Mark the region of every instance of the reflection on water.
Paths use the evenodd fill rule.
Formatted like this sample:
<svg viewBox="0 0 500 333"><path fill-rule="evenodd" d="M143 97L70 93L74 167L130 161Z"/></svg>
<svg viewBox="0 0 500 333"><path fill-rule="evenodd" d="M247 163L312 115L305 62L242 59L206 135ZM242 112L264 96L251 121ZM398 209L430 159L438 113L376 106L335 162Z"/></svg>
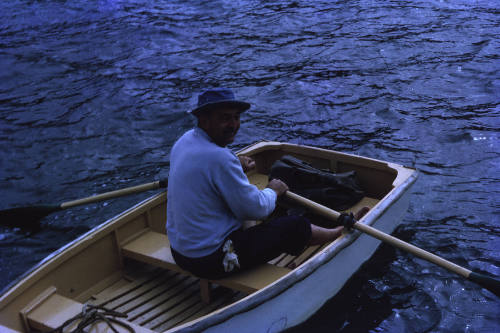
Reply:
<svg viewBox="0 0 500 333"><path fill-rule="evenodd" d="M218 1L203 3L192 1L102 1L92 4L78 0L69 3L13 1L0 3L0 177L1 209L18 205L60 202L134 184L140 184L168 174L169 151L175 139L194 124L184 112L194 104L193 95L206 87L223 86L235 88L238 97L253 102L253 108L244 114L242 127L233 148L238 148L262 138L331 148L412 166L422 171L412 197L411 209L395 235L467 267L500 275L499 248L499 157L500 45L500 14L493 1L356 1L292 2ZM383 246L338 295L297 331L370 331L498 331L500 308L497 298L476 286L430 264ZM1 286L7 284L60 246L148 195L144 194L53 214L43 221L43 232L27 235L15 230L0 230Z"/></svg>

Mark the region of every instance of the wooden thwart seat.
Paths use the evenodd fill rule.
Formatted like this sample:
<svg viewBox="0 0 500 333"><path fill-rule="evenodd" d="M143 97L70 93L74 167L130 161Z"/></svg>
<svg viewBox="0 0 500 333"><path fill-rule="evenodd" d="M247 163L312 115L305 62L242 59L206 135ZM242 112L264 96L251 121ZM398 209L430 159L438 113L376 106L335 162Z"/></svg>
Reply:
<svg viewBox="0 0 500 333"><path fill-rule="evenodd" d="M36 298L21 311L21 316L27 328L38 330L42 332L50 331L59 327L69 319L81 313L84 305L71 299L58 294L55 287L50 287ZM107 323L100 321L87 329L87 333L113 333L114 331L109 327ZM155 332L127 321L122 318L116 318L134 329L136 333L153 333ZM120 333L129 333L129 329L117 324L113 324L114 329ZM75 329L79 322L78 321L67 327L70 329Z"/></svg>
<svg viewBox="0 0 500 333"><path fill-rule="evenodd" d="M165 234L152 231L146 231L136 238L126 244L122 248L122 254L129 258L188 275L193 275L178 266L173 259L168 238ZM264 264L255 268L239 273L235 274L223 279L209 281L228 288L249 294L259 290L290 272L290 269L269 264ZM201 279L202 283L207 283L207 280Z"/></svg>
<svg viewBox="0 0 500 333"><path fill-rule="evenodd" d="M123 256L139 261L187 275L192 275L191 273L184 270L176 264L170 249L170 244L167 235L148 229L142 231L137 237L125 243L121 248ZM248 294L255 292L261 289L285 275L291 271L291 269L267 263L250 270L234 274L227 278L216 280L210 280L200 279L200 287L202 299L209 303L210 300L210 283L212 282L225 287ZM295 266L300 265L322 247L314 246L307 248L301 255L293 259ZM356 211L365 206L372 208L379 200L367 197L365 197L348 211Z"/></svg>

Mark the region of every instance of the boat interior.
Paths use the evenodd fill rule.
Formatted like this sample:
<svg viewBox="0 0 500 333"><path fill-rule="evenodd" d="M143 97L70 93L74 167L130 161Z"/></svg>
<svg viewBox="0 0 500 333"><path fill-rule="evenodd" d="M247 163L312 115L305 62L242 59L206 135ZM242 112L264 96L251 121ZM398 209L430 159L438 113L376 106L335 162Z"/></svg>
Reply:
<svg viewBox="0 0 500 333"><path fill-rule="evenodd" d="M137 332L163 332L176 329L189 322L206 316L217 310L244 299L272 284L309 260L331 244L307 247L298 257L284 254L254 269L236 274L228 278L211 281L197 278L176 265L171 253L165 228L166 214L166 192L156 195L103 224L57 252L27 275L0 298L0 331L7 332L49 331L59 327L69 319L81 313L84 304L98 305L125 314L127 318L117 318ZM366 192L366 197L346 211L355 211L364 206L373 207L396 186L408 177L409 169L383 162L325 150L309 149L295 145L271 144L257 144L239 152L256 159L257 169L247 175L251 182L261 188L266 186L271 164L284 155L291 155L308 162L318 168L338 172L355 170L359 181ZM108 332L107 324L103 322L93 328L91 332ZM128 328L120 325L114 325L119 332L129 332ZM275 214L284 214L287 207L280 207ZM67 330L76 327L78 320L68 325ZM251 221L247 224L266 223L261 221Z"/></svg>

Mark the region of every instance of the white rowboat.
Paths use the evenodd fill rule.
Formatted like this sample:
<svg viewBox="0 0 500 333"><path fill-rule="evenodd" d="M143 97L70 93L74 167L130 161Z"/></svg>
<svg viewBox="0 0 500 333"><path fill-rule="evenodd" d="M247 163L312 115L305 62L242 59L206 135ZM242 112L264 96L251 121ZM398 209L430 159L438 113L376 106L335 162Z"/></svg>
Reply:
<svg viewBox="0 0 500 333"><path fill-rule="evenodd" d="M336 294L361 265L371 257L380 243L377 239L357 231L345 234L329 244L308 247L300 256L281 255L267 264L222 280L210 281L196 278L178 267L172 258L165 229L166 211L166 192L153 196L100 225L54 253L26 274L0 296L0 332L48 331L58 327L67 320L82 312L83 304L101 304L105 307L127 314L127 319L119 319L138 332L173 332L196 331L219 332L276 332L300 324L319 309L325 302ZM417 176L416 170L391 163L317 148L274 142L259 142L238 152L256 159L257 171L248 174L249 181L260 187L267 185L269 169L273 162L284 155L291 155L309 162L316 167L337 172L355 170L359 180L366 193L366 197L349 209L355 211L364 205L372 208L359 222L388 233L392 232L400 222L409 204L410 189ZM92 327L91 332L113 332L106 323L102 322ZM119 332L129 332L124 326L114 325Z"/></svg>

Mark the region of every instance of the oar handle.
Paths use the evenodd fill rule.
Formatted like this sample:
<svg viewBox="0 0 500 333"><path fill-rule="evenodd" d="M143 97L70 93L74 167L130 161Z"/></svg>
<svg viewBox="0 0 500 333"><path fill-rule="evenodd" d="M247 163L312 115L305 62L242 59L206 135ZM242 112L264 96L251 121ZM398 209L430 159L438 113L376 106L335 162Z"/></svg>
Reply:
<svg viewBox="0 0 500 333"><path fill-rule="evenodd" d="M60 208L64 209L72 207L106 200L114 198L128 195L143 192L150 190L167 187L168 181L167 179L157 181L135 186L130 187L118 190L108 192L89 197L66 202L61 203Z"/></svg>
<svg viewBox="0 0 500 333"><path fill-rule="evenodd" d="M390 244L398 248L411 253L425 260L429 261L464 277L469 278L471 271L442 258L429 252L410 244L390 235L376 229L368 225L357 222L352 227L363 232L382 241ZM340 215L340 213L336 211L315 202L289 191L287 191L285 195L289 198L296 201L305 206L313 210L320 215L330 219L336 220Z"/></svg>

